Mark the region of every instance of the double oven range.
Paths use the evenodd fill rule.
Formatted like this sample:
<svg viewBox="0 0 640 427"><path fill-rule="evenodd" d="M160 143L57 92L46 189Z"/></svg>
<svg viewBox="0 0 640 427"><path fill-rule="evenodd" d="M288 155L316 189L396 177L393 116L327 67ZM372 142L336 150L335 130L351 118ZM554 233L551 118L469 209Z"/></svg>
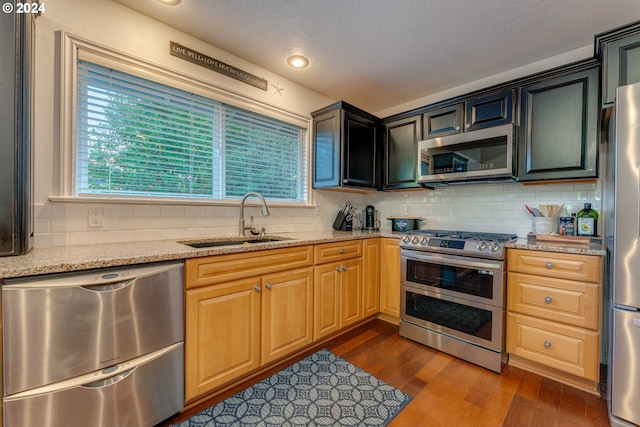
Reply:
<svg viewBox="0 0 640 427"><path fill-rule="evenodd" d="M401 292L400 335L499 373L506 363L505 339L506 273L504 243L515 240L518 236L510 234L466 232L442 230L416 230L404 235L401 240Z"/></svg>

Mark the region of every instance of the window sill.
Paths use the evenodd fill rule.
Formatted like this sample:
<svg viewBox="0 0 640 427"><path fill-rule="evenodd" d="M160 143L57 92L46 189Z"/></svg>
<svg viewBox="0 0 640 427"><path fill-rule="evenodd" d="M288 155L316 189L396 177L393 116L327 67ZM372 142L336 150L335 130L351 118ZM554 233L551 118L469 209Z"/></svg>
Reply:
<svg viewBox="0 0 640 427"><path fill-rule="evenodd" d="M49 196L49 201L53 203L73 203L96 204L126 204L149 205L170 205L193 206L219 206L236 207L240 204L240 199L223 201L219 200L186 199L154 198L120 197L95 197L87 196L83 197L61 196ZM315 209L316 205L293 202L267 201L268 206L278 208L290 208ZM254 199L248 199L247 204L254 204Z"/></svg>

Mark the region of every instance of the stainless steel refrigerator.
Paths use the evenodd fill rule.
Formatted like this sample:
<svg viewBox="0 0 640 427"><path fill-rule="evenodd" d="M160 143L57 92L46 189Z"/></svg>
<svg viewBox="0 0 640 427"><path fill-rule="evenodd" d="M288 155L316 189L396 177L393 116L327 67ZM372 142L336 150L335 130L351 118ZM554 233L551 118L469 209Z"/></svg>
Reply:
<svg viewBox="0 0 640 427"><path fill-rule="evenodd" d="M33 14L0 13L0 238L0 256L19 255L28 251L32 247L33 233L32 192L30 147L32 138L32 103L34 52L33 48L35 27ZM4 2L5 6L11 2Z"/></svg>
<svg viewBox="0 0 640 427"><path fill-rule="evenodd" d="M606 239L609 252L610 280L610 293L609 380L609 401L610 419L612 426L626 426L640 424L640 83L618 88L614 114L612 120L615 124L614 133L610 136L606 156L607 179L605 185L604 200L606 227Z"/></svg>

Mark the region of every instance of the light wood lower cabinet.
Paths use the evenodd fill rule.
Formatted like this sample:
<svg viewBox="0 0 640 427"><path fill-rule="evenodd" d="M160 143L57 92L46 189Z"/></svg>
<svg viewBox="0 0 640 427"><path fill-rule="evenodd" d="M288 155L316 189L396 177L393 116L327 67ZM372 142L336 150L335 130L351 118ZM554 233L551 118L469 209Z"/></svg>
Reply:
<svg viewBox="0 0 640 427"><path fill-rule="evenodd" d="M260 277L254 277L222 284L199 288L187 291L185 302L185 400L188 401L244 374L260 367L260 336L261 294L254 289L260 285Z"/></svg>
<svg viewBox="0 0 640 427"><path fill-rule="evenodd" d="M399 239L389 238L381 238L381 245L380 280L380 312L391 316L398 319L400 315L400 280L401 271L400 256L401 250L399 246Z"/></svg>
<svg viewBox="0 0 640 427"><path fill-rule="evenodd" d="M362 247L361 240L316 245L314 249L316 262L314 269L314 340L318 340L358 321L363 318L362 297L362 278L363 274ZM321 263L328 259L337 261L326 263Z"/></svg>
<svg viewBox="0 0 640 427"><path fill-rule="evenodd" d="M399 248L397 239L373 238L304 246L188 259L185 263L185 401L192 402L216 391L253 372L259 372L265 365L301 350L315 341L335 333L381 311L380 300L381 275L395 289L386 290L385 306L396 306L394 313L398 317L399 297Z"/></svg>
<svg viewBox="0 0 640 427"><path fill-rule="evenodd" d="M352 259L344 261L316 266L314 273L314 341L338 331L344 327L356 322L362 318L361 295L362 259Z"/></svg>
<svg viewBox="0 0 640 427"><path fill-rule="evenodd" d="M599 380L600 364L601 286L601 258L597 256L514 249L509 249L507 254L508 276L507 309L507 350L510 355L510 364L534 371L596 394Z"/></svg>
<svg viewBox="0 0 640 427"><path fill-rule="evenodd" d="M257 252L258 265L251 269L250 255L246 253L240 259L239 254L190 259L185 262L186 279L185 316L185 401L190 401L255 370L272 361L311 344L313 337L313 285L312 246ZM238 267L231 271L219 268L218 263L227 264L235 262L246 267L241 273ZM292 263L298 265L307 263L307 268L287 269ZM277 264L282 259L294 260L291 263ZM269 255L273 255L272 263L267 262Z"/></svg>
<svg viewBox="0 0 640 427"><path fill-rule="evenodd" d="M380 271L381 249L381 238L375 238L373 239L367 239L363 241L363 268L362 289L363 317L367 317L375 315L380 311Z"/></svg>
<svg viewBox="0 0 640 427"><path fill-rule="evenodd" d="M261 329L262 342L261 363L265 364L275 360L309 344L312 342L313 304L313 269L310 267L302 269L271 274L263 277Z"/></svg>

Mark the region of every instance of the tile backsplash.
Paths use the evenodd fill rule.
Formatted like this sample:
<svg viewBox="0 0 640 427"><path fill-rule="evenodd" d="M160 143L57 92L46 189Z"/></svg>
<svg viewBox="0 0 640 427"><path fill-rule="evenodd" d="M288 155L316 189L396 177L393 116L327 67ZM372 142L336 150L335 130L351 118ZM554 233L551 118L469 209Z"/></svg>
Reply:
<svg viewBox="0 0 640 427"><path fill-rule="evenodd" d="M594 183L523 185L515 183L501 184L474 184L440 187L434 190L417 190L402 192L353 193L333 191L315 191L315 207L302 208L270 206L271 216L262 218L258 205L248 206L245 210L246 222L252 215L256 225L264 226L268 233L307 230L330 230L337 212L345 201L349 200L360 209L371 203L378 210L382 230L391 230L391 222L386 219L390 216L408 215L424 217L420 228L453 229L513 233L523 237L532 229L531 217L524 208L525 204L533 207L542 204L563 204L570 213L579 211L585 202L591 202L594 209L601 211L602 186L600 180ZM239 210L237 206L200 206L76 203L48 202L43 205L35 205L35 247L44 247L169 239L183 239L237 234ZM103 215L102 226L89 227L89 210L99 208Z"/></svg>
<svg viewBox="0 0 640 427"><path fill-rule="evenodd" d="M542 204L564 204L569 213L578 212L586 202L591 202L594 210L601 211L602 185L599 179L596 183L522 185L517 183L495 184L474 184L439 187L431 191L419 191L399 193L383 193L367 196L367 202L374 205L381 213L382 228L391 228L391 223L386 218L390 216L406 215L424 217L419 228L448 229L512 233L524 238L532 229L531 215L527 213L524 206L536 207Z"/></svg>

